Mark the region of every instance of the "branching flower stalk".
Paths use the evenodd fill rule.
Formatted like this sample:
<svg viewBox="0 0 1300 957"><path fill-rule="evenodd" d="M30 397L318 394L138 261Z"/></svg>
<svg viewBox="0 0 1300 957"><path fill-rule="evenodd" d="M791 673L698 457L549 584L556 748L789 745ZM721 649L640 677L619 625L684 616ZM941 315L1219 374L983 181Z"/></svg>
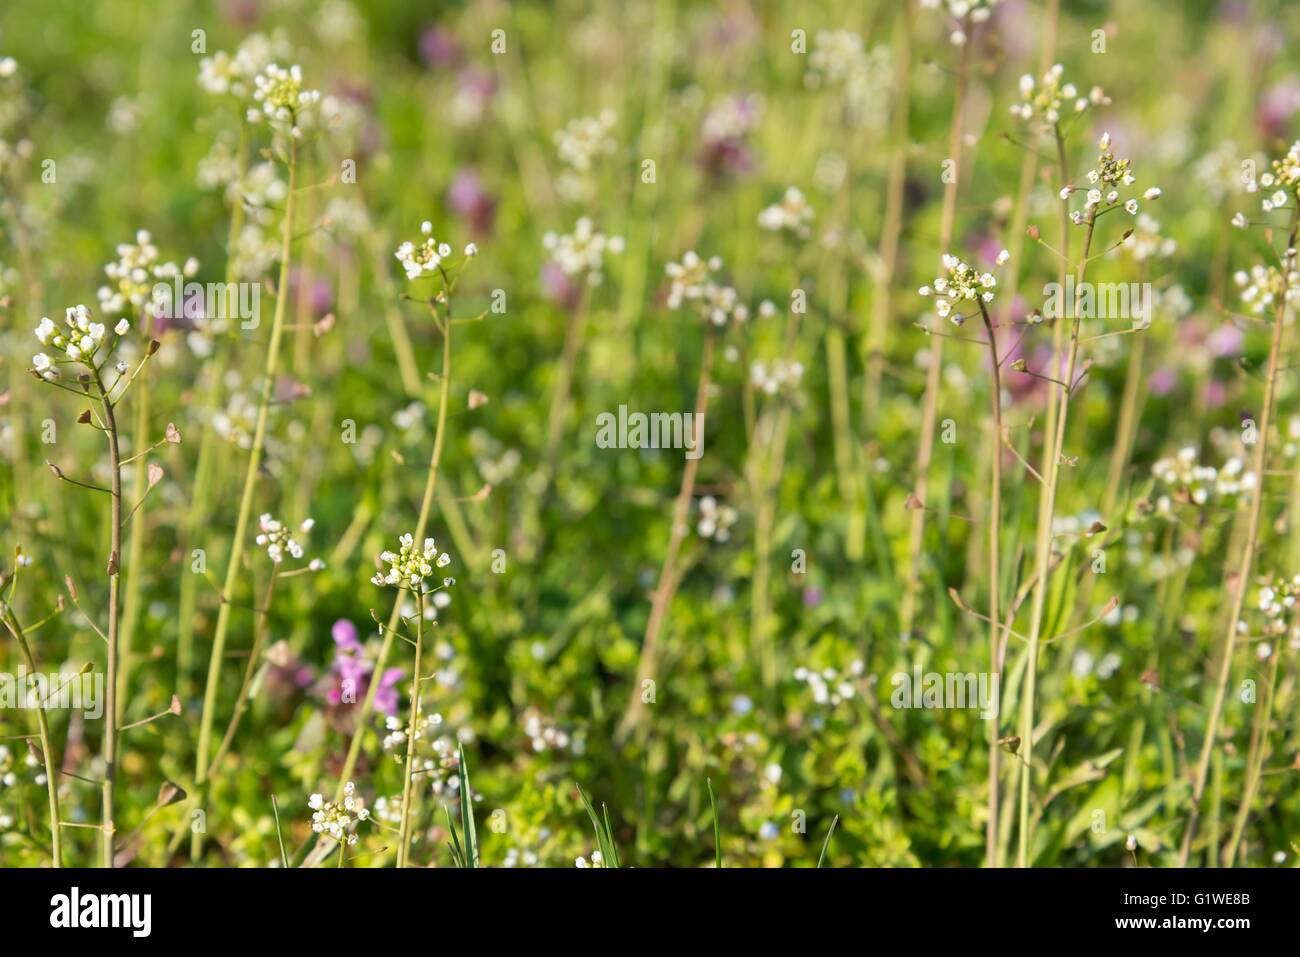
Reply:
<svg viewBox="0 0 1300 957"><path fill-rule="evenodd" d="M111 486L106 488L69 477L51 462L50 467L56 478L82 488L110 494L109 552L106 567L109 590L106 664L104 726L101 751L104 764L101 811L101 866L113 868L116 830L114 818L118 736L116 701L119 674L120 598L123 514L122 503L122 463L116 407L158 348L158 343L151 339L140 362L132 370L124 360L116 364L116 379L106 385L104 375L109 359L131 327L125 319L114 326L114 338L108 343L106 326L96 321L87 306L80 305L67 309L63 329L44 317L35 331L40 343L55 352L53 357L43 352L33 356L32 374L43 383L99 403L101 417L98 421L91 410L83 412L78 421L96 428L105 435L109 451ZM63 367L83 368L76 376L77 390L61 382ZM144 503L141 497L132 510Z"/></svg>
<svg viewBox="0 0 1300 957"><path fill-rule="evenodd" d="M1085 229L1082 246L1075 270L1075 297L1068 314L1055 317L1058 328L1070 319L1069 343L1063 378L1050 386L1057 396L1057 412L1051 428L1042 477L1042 489L1035 548L1035 581L1031 604L1028 651L1021 707L1019 752L1024 764L1019 776L1019 818L1017 866L1028 867L1031 837L1029 830L1029 806L1032 771L1034 698L1036 692L1037 662L1046 602L1051 576L1051 554L1056 497L1059 484L1070 399L1075 387L1078 368L1084 285L1095 228L1099 217L1121 210L1136 216L1139 207L1136 198L1121 202L1120 189L1135 182L1128 160L1115 158L1108 133L1103 135L1098 143L1100 152L1096 167L1087 174L1089 184L1084 210L1068 213L1070 222ZM1147 200L1157 199L1161 191L1153 186L1144 193ZM1068 185L1060 193L1066 201L1076 189ZM1058 129L1058 146L1063 157L1064 150Z"/></svg>
<svg viewBox="0 0 1300 957"><path fill-rule="evenodd" d="M1232 592L1231 610L1221 649L1215 691L1197 764L1189 809L1179 853L1179 867L1186 867L1189 861L1201 804L1208 779L1211 757L1216 746L1246 594L1258 544L1264 494L1261 486L1251 497L1248 514L1246 538L1230 588ZM1268 362L1265 374L1265 390L1260 413L1252 467L1261 484L1266 473L1269 437L1286 317L1294 299L1294 278L1297 268L1297 232L1300 227L1300 194L1296 191L1300 178L1300 168L1293 166L1291 180L1285 184L1290 192L1291 218L1280 275L1281 287L1273 298L1274 312Z"/></svg>
<svg viewBox="0 0 1300 957"><path fill-rule="evenodd" d="M988 527L989 579L989 611L987 617L989 629L990 669L995 674L999 674L1002 655L1001 640L1001 504L1003 441L1001 363L998 352L995 324L988 309L995 299L996 278L989 272L981 273L956 257L945 254L942 258L946 273L919 290L921 296L936 296L936 311L941 318L947 318L960 327L968 317L961 310L974 302L984 325L990 364L991 413L990 495ZM988 863L992 866L996 853L999 786L999 725L995 720L990 724L989 795L988 823L986 829L986 851ZM1006 266L1011 254L1004 249L997 257L997 266Z"/></svg>

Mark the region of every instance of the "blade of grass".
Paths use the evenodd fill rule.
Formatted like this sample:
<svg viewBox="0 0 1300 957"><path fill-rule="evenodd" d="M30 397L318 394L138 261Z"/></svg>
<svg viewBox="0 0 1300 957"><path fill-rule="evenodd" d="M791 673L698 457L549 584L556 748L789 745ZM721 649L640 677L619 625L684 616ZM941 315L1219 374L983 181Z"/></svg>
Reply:
<svg viewBox="0 0 1300 957"><path fill-rule="evenodd" d="M838 815L835 815L829 827L817 864L818 869L822 868L825 861L831 838L836 828L838 821Z"/></svg>
<svg viewBox="0 0 1300 957"><path fill-rule="evenodd" d="M479 866L479 860L472 804L473 798L463 744L459 748L459 787L462 824L462 832L464 836L464 845L463 856L466 867L475 868Z"/></svg>
<svg viewBox="0 0 1300 957"><path fill-rule="evenodd" d="M712 813L715 850L715 866L719 869L723 868L720 840L720 827L715 797L711 784L711 779L706 779L706 781Z"/></svg>

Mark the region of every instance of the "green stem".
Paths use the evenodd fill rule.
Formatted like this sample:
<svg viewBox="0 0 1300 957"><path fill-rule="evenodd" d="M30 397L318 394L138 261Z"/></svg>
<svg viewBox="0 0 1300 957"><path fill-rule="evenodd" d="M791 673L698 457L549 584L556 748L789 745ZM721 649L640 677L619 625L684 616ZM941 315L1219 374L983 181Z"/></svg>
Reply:
<svg viewBox="0 0 1300 957"><path fill-rule="evenodd" d="M1024 767L1020 775L1019 788L1017 867L1028 867L1030 846L1029 809L1032 771L1033 719L1038 653L1047 595L1050 585L1050 562L1055 503L1060 473L1060 462L1067 424L1070 388L1074 381L1079 349L1079 306L1095 224L1095 212L1090 212L1076 271L1076 300L1072 308L1071 329L1067 365L1059 390L1059 399L1054 431L1045 450L1045 468L1035 548L1035 581L1033 593L1024 692L1021 699L1020 746ZM1062 326L1066 317L1060 315L1055 321Z"/></svg>
<svg viewBox="0 0 1300 957"><path fill-rule="evenodd" d="M1257 486L1250 502L1246 539L1236 572L1231 609L1222 648L1215 693L1198 762L1189 811L1179 855L1179 867L1187 866L1209 770L1211 755L1214 749L1226 696L1241 617L1258 541L1266 475L1268 439L1288 303L1285 297L1279 297L1275 312L1265 384L1265 393L1258 426L1253 469L1257 479ZM1287 250L1295 249L1300 221L1300 210L1293 207ZM1288 252L1286 270L1295 269L1294 259Z"/></svg>
<svg viewBox="0 0 1300 957"><path fill-rule="evenodd" d="M446 309L448 321L440 323L443 340L442 371L440 378L439 410L432 452L414 538L418 543L424 539L432 506L445 438L451 371L451 307L449 291ZM345 761L337 782L335 800L340 800L346 783L351 777L358 759L380 682L378 680L390 652L396 628L400 617L402 603L400 594L395 601L383 634L383 639L373 671L375 679L369 682L366 695L361 707Z"/></svg>
<svg viewBox="0 0 1300 957"><path fill-rule="evenodd" d="M406 867L409 859L410 831L415 745L419 716L423 634L423 597L417 587L416 593L416 645L410 699L410 715L408 720L407 743L405 759L399 843L396 866L400 869Z"/></svg>
<svg viewBox="0 0 1300 957"><path fill-rule="evenodd" d="M267 352L255 428L221 596L221 603L208 668L196 759L196 788L202 788L207 778L211 740L221 668L233 605L231 601L240 575L253 498L265 446L270 403L277 371L288 293L288 279L292 247L297 178L297 141L290 139L288 190L282 227L281 255L276 304ZM191 843L191 858L196 861L202 852L203 833L195 831Z"/></svg>
<svg viewBox="0 0 1300 957"><path fill-rule="evenodd" d="M56 764L54 760L46 711L42 703L35 711L46 781L49 808L52 855L52 867L62 868L61 820L58 796ZM37 665L23 629L14 615L0 610L0 618L17 642L32 674L38 673Z"/></svg>

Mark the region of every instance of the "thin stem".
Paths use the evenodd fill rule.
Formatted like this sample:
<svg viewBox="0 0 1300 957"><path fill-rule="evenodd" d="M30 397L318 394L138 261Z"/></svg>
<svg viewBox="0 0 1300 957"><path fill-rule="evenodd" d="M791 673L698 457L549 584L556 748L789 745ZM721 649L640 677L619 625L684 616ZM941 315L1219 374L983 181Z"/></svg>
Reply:
<svg viewBox="0 0 1300 957"><path fill-rule="evenodd" d="M1076 301L1074 305L1066 372L1059 390L1057 416L1045 451L1044 476L1035 547L1035 585L1032 597L1030 626L1024 690L1021 701L1020 746L1024 766L1019 779L1019 825L1017 853L1017 867L1028 867L1030 842L1029 825L1029 806L1032 771L1034 697L1040 637L1050 579L1051 542L1056 496L1060 473L1060 462L1067 424L1070 389L1065 384L1073 381L1078 357L1080 320L1078 299L1082 294L1087 262L1096 219L1090 214L1086 227L1081 255L1076 270ZM1066 317L1057 317L1058 329Z"/></svg>
<svg viewBox="0 0 1300 957"><path fill-rule="evenodd" d="M686 460L673 514L669 542L653 599L635 680L620 728L620 737L624 737L637 726L644 714L642 683L653 678L658 660L658 643L662 627L678 581L677 566L682 543L687 532L689 512L700 456ZM696 448L702 443L715 344L715 334L710 327L705 336L695 403Z"/></svg>
<svg viewBox="0 0 1300 957"><path fill-rule="evenodd" d="M867 333L867 363L862 410L863 425L874 421L880 398L883 368L888 347L889 320L902 226L902 218L909 138L909 110L911 86L911 46L913 26L912 0L905 0L900 11L893 51L894 63L893 114L891 128L891 156L886 189L885 211L880 244L880 263Z"/></svg>
<svg viewBox="0 0 1300 957"><path fill-rule="evenodd" d="M1230 837L1223 853L1222 864L1229 867L1235 866L1238 849L1250 816L1252 806L1257 791L1264 762L1267 756L1270 729L1281 655L1280 648L1275 648L1271 657L1270 670L1262 706L1257 709L1252 724L1251 740L1246 763L1246 777L1241 800Z"/></svg>
<svg viewBox="0 0 1300 957"><path fill-rule="evenodd" d="M127 549L126 577L120 654L121 660L118 694L118 723L122 723L133 661L133 641L139 617L144 536L143 520L132 524ZM148 376L140 380L133 399L134 414L132 439L134 448L139 449L147 434L151 396ZM135 453L121 464L134 463L132 470L132 500L141 504L148 490L146 468L147 449ZM145 307L142 326L146 341L153 336L153 308ZM134 507L127 520L134 514Z"/></svg>
<svg viewBox="0 0 1300 957"><path fill-rule="evenodd" d="M1275 310L1263 401L1256 442L1253 470L1261 481L1250 501L1246 538L1236 572L1231 609L1222 648L1215 693L1198 761L1190 806L1179 855L1179 867L1187 866L1209 770L1211 755L1214 749L1225 700L1244 602L1258 542L1263 500L1262 478L1267 464L1268 439L1288 303L1285 297L1279 297ZM1295 249L1300 221L1300 210L1293 208L1287 250Z"/></svg>
<svg viewBox="0 0 1300 957"><path fill-rule="evenodd" d="M111 489L110 548L107 569L109 580L109 600L107 642L107 665L102 756L105 764L102 785L101 836L101 865L106 868L113 868L115 835L114 810L117 757L117 726L118 650L120 619L120 568L122 549L122 472L118 429L114 407L97 369L94 374L100 397L110 456Z"/></svg>
<svg viewBox="0 0 1300 957"><path fill-rule="evenodd" d="M226 730L209 767L207 785L209 789L215 776L231 747L240 722L248 704L254 677L264 649L269 630L270 609L280 565L274 564L263 601L263 608L254 635L253 643L250 649L241 686L236 698L234 708Z"/></svg>
<svg viewBox="0 0 1300 957"><path fill-rule="evenodd" d="M964 117L969 79L969 62L972 43L968 42L961 47L949 140L949 153L953 163L951 181L945 184L939 239L940 250L946 255L954 233L957 195L963 164ZM917 455L913 494L918 502L924 503L927 495L929 472L933 454L941 381L943 336L930 336L931 344L927 371L921 436ZM900 631L906 637L912 632L920 583L920 567L924 543L925 509L914 509L911 517L906 568L900 612ZM970 23L964 23L968 36Z"/></svg>
<svg viewBox="0 0 1300 957"><path fill-rule="evenodd" d="M984 303L980 301L980 309L988 339L991 381L991 408L993 439L991 456L989 540L989 629L990 669L998 677L1000 640L999 635L1000 608L1002 444L1003 427L1000 366L995 330ZM986 864L994 867L997 845L1000 747L997 743L999 736L999 721L995 718L990 722L989 767L989 805L986 832Z"/></svg>
<svg viewBox="0 0 1300 957"><path fill-rule="evenodd" d="M52 749L45 703L41 702L35 710L47 788L50 820L52 867L62 868L62 844L56 768ZM38 673L37 665L23 629L14 615L0 610L0 619L19 645L31 673Z"/></svg>
<svg viewBox="0 0 1300 957"><path fill-rule="evenodd" d="M438 416L432 452L414 538L418 542L423 540L432 506L444 443L451 377L451 324L445 322L442 326L443 346ZM345 783L351 779L368 726L380 682L375 680L369 683L345 761L337 782L335 800L341 800ZM394 602L374 669L373 675L381 674L389 653L401 613L402 602L400 594ZM451 315L450 291L447 291L447 316Z"/></svg>
<svg viewBox="0 0 1300 957"><path fill-rule="evenodd" d="M288 281L291 258L297 172L297 143L290 138L288 191L282 225L281 256L276 305L267 351L257 416L222 593L227 599L234 594L241 568L255 488L264 452L270 403L277 371L289 286ZM196 789L206 782L217 695L232 607L229 601L223 601L220 607L209 661L196 757ZM196 831L191 840L191 858L196 861L202 850L203 834Z"/></svg>
<svg viewBox="0 0 1300 957"><path fill-rule="evenodd" d="M415 744L419 716L423 634L423 596L417 587L416 592L416 635L414 665L410 696L410 712L408 723L398 850L396 865L399 869L407 866L409 857L411 813Z"/></svg>

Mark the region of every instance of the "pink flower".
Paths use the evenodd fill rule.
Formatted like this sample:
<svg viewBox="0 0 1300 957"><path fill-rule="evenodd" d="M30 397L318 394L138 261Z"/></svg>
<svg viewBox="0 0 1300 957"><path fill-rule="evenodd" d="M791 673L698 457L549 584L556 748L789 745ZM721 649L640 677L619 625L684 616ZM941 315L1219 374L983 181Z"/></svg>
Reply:
<svg viewBox="0 0 1300 957"><path fill-rule="evenodd" d="M1152 396L1161 398L1174 390L1177 384L1177 374L1173 369L1167 366L1163 366L1154 370L1151 374L1148 381L1148 388Z"/></svg>

